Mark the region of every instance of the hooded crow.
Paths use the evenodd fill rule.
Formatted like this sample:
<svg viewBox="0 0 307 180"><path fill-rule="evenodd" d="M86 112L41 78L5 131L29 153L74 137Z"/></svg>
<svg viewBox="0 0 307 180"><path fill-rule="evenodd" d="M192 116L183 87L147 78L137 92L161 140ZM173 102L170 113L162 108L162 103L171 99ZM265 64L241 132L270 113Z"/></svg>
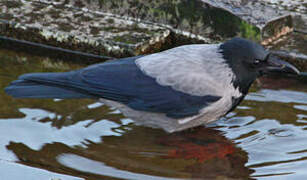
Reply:
<svg viewBox="0 0 307 180"><path fill-rule="evenodd" d="M12 82L5 90L7 94L17 98L57 98L61 99L72 98L96 98L108 105L116 107L126 116L134 120L136 124L157 128L161 128L168 132L178 131L197 126L217 120L232 110L243 100L251 85L257 77L270 72L277 72L299 74L298 70L290 64L277 58L258 44L242 38L234 38L222 44L205 44L185 45L150 55L125 58L89 66L85 68L73 71L60 73L34 73L21 75L18 80Z"/></svg>

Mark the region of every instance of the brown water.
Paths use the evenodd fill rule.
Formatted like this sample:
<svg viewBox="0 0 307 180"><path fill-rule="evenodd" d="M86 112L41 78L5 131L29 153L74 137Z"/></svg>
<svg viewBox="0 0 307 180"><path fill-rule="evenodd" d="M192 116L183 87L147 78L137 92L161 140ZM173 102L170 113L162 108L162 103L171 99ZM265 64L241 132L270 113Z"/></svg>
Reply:
<svg viewBox="0 0 307 180"><path fill-rule="evenodd" d="M168 134L160 130L135 126L132 120L126 118L115 109L109 108L93 100L43 100L13 99L0 90L0 167L1 179L9 180L14 179L32 180L53 179L71 180L88 179L94 180L109 179L157 180L180 179L273 179L305 179L307 175L307 81L285 78L261 78L261 88L256 83L247 98L235 111L213 124L207 126L172 134ZM56 62L41 58L29 56L8 51L0 50L0 84L2 89L19 75L27 72L44 71L64 71L81 67L80 65Z"/></svg>

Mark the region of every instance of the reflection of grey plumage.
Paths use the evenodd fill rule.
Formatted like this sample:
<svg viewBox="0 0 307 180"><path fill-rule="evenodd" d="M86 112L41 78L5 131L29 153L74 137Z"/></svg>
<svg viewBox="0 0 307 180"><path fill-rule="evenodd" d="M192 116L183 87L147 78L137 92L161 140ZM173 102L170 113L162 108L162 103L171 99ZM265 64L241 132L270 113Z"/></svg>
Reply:
<svg viewBox="0 0 307 180"><path fill-rule="evenodd" d="M241 38L235 38L223 44L201 45L188 45L175 48L160 53L144 56L137 56L94 65L75 71L60 73L37 73L22 75L5 89L7 93L18 98L98 98L108 105L117 107L128 117L132 118L138 124L161 128L169 132L177 131L196 126L216 120L235 108L247 93L251 84L259 75L271 71L280 71L291 73L298 73L297 69L291 65L274 57L260 45Z"/></svg>

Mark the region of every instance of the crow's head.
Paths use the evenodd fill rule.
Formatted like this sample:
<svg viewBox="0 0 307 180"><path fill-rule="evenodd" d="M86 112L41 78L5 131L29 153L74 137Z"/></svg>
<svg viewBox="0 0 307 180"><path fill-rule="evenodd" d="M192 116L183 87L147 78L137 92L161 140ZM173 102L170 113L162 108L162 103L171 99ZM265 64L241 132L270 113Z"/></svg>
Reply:
<svg viewBox="0 0 307 180"><path fill-rule="evenodd" d="M239 86L243 93L247 92L249 87L254 80L259 76L273 72L295 74L299 74L299 71L292 65L280 59L273 55L267 50L260 45L254 42L241 38L234 38L226 42L221 45L220 48L224 58L229 65L232 69L236 76L236 78L234 81L235 86Z"/></svg>

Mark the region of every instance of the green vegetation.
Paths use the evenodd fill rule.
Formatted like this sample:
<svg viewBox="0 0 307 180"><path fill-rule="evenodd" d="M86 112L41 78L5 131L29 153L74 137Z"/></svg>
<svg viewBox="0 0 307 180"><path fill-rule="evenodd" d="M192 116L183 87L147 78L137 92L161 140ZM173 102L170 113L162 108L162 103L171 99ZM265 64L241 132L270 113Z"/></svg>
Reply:
<svg viewBox="0 0 307 180"><path fill-rule="evenodd" d="M175 28L190 32L194 34L197 34L214 39L220 40L231 37L240 36L257 41L261 39L260 29L242 20L238 17L222 9L207 6L202 2L198 0L162 0L150 1L134 0L130 1L124 0L116 0L110 1L104 0L100 0L102 10L116 14L123 15L150 21L170 25Z"/></svg>
<svg viewBox="0 0 307 180"><path fill-rule="evenodd" d="M256 41L260 41L261 40L261 36L260 29L244 21L242 21L240 25L240 32L242 37Z"/></svg>

